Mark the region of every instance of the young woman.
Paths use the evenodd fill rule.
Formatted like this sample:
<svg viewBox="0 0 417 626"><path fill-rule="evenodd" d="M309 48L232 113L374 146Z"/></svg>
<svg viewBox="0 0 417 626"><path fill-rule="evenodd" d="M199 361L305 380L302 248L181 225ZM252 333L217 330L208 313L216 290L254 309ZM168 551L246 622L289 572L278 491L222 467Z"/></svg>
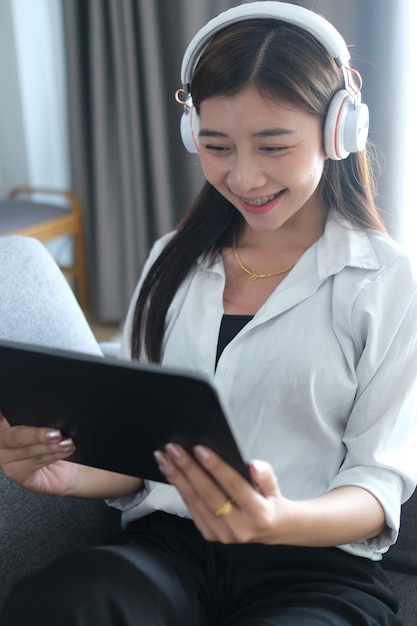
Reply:
<svg viewBox="0 0 417 626"><path fill-rule="evenodd" d="M396 601L378 562L398 534L401 503L412 494L417 478L415 455L417 440L415 383L417 370L416 287L407 258L386 233L375 207L366 142L366 107L360 103L358 83L347 64L345 44L326 21L301 8L275 1L240 6L218 17L196 35L185 55L184 84L190 82L184 122L185 144L198 151L206 183L190 212L175 231L155 243L128 313L122 355L216 374L243 456L250 460L251 485L212 451L198 445L191 455L174 443L154 454L169 484L153 483L65 462L74 445L55 430L10 427L4 418L0 428L0 463L8 477L37 493L103 498L123 510L124 530L116 544L69 555L16 587L5 606L1 625L182 625L398 625Z"/></svg>

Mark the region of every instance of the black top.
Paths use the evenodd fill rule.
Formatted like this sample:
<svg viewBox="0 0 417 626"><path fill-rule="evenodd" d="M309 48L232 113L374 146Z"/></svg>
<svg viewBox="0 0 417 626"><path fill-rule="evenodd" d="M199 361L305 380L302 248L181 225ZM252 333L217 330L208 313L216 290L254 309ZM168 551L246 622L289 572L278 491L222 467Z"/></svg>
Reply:
<svg viewBox="0 0 417 626"><path fill-rule="evenodd" d="M223 315L219 333L216 358L216 366L221 355L224 349L228 344L253 317L252 315L227 315Z"/></svg>

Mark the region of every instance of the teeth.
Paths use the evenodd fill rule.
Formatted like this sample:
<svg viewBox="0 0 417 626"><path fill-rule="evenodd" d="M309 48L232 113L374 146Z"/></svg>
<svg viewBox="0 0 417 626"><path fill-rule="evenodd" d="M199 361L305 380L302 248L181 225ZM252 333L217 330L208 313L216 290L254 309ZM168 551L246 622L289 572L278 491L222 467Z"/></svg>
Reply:
<svg viewBox="0 0 417 626"><path fill-rule="evenodd" d="M279 193L277 193L268 197L260 199L253 200L249 200L245 199L245 203L255 206L261 206L274 199L278 194Z"/></svg>

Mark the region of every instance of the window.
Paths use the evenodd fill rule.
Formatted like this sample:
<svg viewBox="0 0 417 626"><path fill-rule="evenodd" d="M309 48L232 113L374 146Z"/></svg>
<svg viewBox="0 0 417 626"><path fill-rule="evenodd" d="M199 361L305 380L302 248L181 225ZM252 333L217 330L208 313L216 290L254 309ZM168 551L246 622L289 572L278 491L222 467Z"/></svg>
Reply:
<svg viewBox="0 0 417 626"><path fill-rule="evenodd" d="M417 93L415 75L417 60L417 3L413 0L409 0L408 39L409 50L404 59L407 74L406 113L406 131L404 139L404 184L405 188L403 194L405 210L403 244L411 258L417 274L417 205L415 187L416 172L415 168L417 144L417 118L416 109Z"/></svg>

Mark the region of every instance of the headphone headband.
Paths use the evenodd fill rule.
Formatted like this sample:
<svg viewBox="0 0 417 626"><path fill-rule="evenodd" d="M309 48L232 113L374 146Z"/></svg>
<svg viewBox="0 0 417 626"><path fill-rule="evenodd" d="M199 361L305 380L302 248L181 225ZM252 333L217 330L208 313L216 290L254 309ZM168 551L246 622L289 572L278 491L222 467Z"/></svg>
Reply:
<svg viewBox="0 0 417 626"><path fill-rule="evenodd" d="M204 49L215 34L230 24L254 18L269 18L284 21L298 26L312 35L320 42L334 59L339 67L348 65L350 58L350 54L343 38L334 26L323 17L305 8L285 2L271 1L253 2L234 7L220 14L211 20L197 32L186 49L181 66L181 83L188 86L191 82L195 68Z"/></svg>
<svg viewBox="0 0 417 626"><path fill-rule="evenodd" d="M223 12L211 20L197 32L186 49L181 66L181 78L186 98L182 103L184 111L181 120L181 134L184 145L189 152L196 154L199 150L199 117L195 109L190 92L190 86L196 66L205 48L214 35L228 25L250 19L269 19L281 20L299 27L313 36L328 52L342 71L345 87L336 92L329 104L324 123L324 144L327 156L334 160L344 159L351 153L363 150L367 140L369 125L369 114L367 106L361 102L361 79L359 73L349 67L350 54L344 39L334 26L321 16L309 10L294 4L272 0L263 0L240 5Z"/></svg>

